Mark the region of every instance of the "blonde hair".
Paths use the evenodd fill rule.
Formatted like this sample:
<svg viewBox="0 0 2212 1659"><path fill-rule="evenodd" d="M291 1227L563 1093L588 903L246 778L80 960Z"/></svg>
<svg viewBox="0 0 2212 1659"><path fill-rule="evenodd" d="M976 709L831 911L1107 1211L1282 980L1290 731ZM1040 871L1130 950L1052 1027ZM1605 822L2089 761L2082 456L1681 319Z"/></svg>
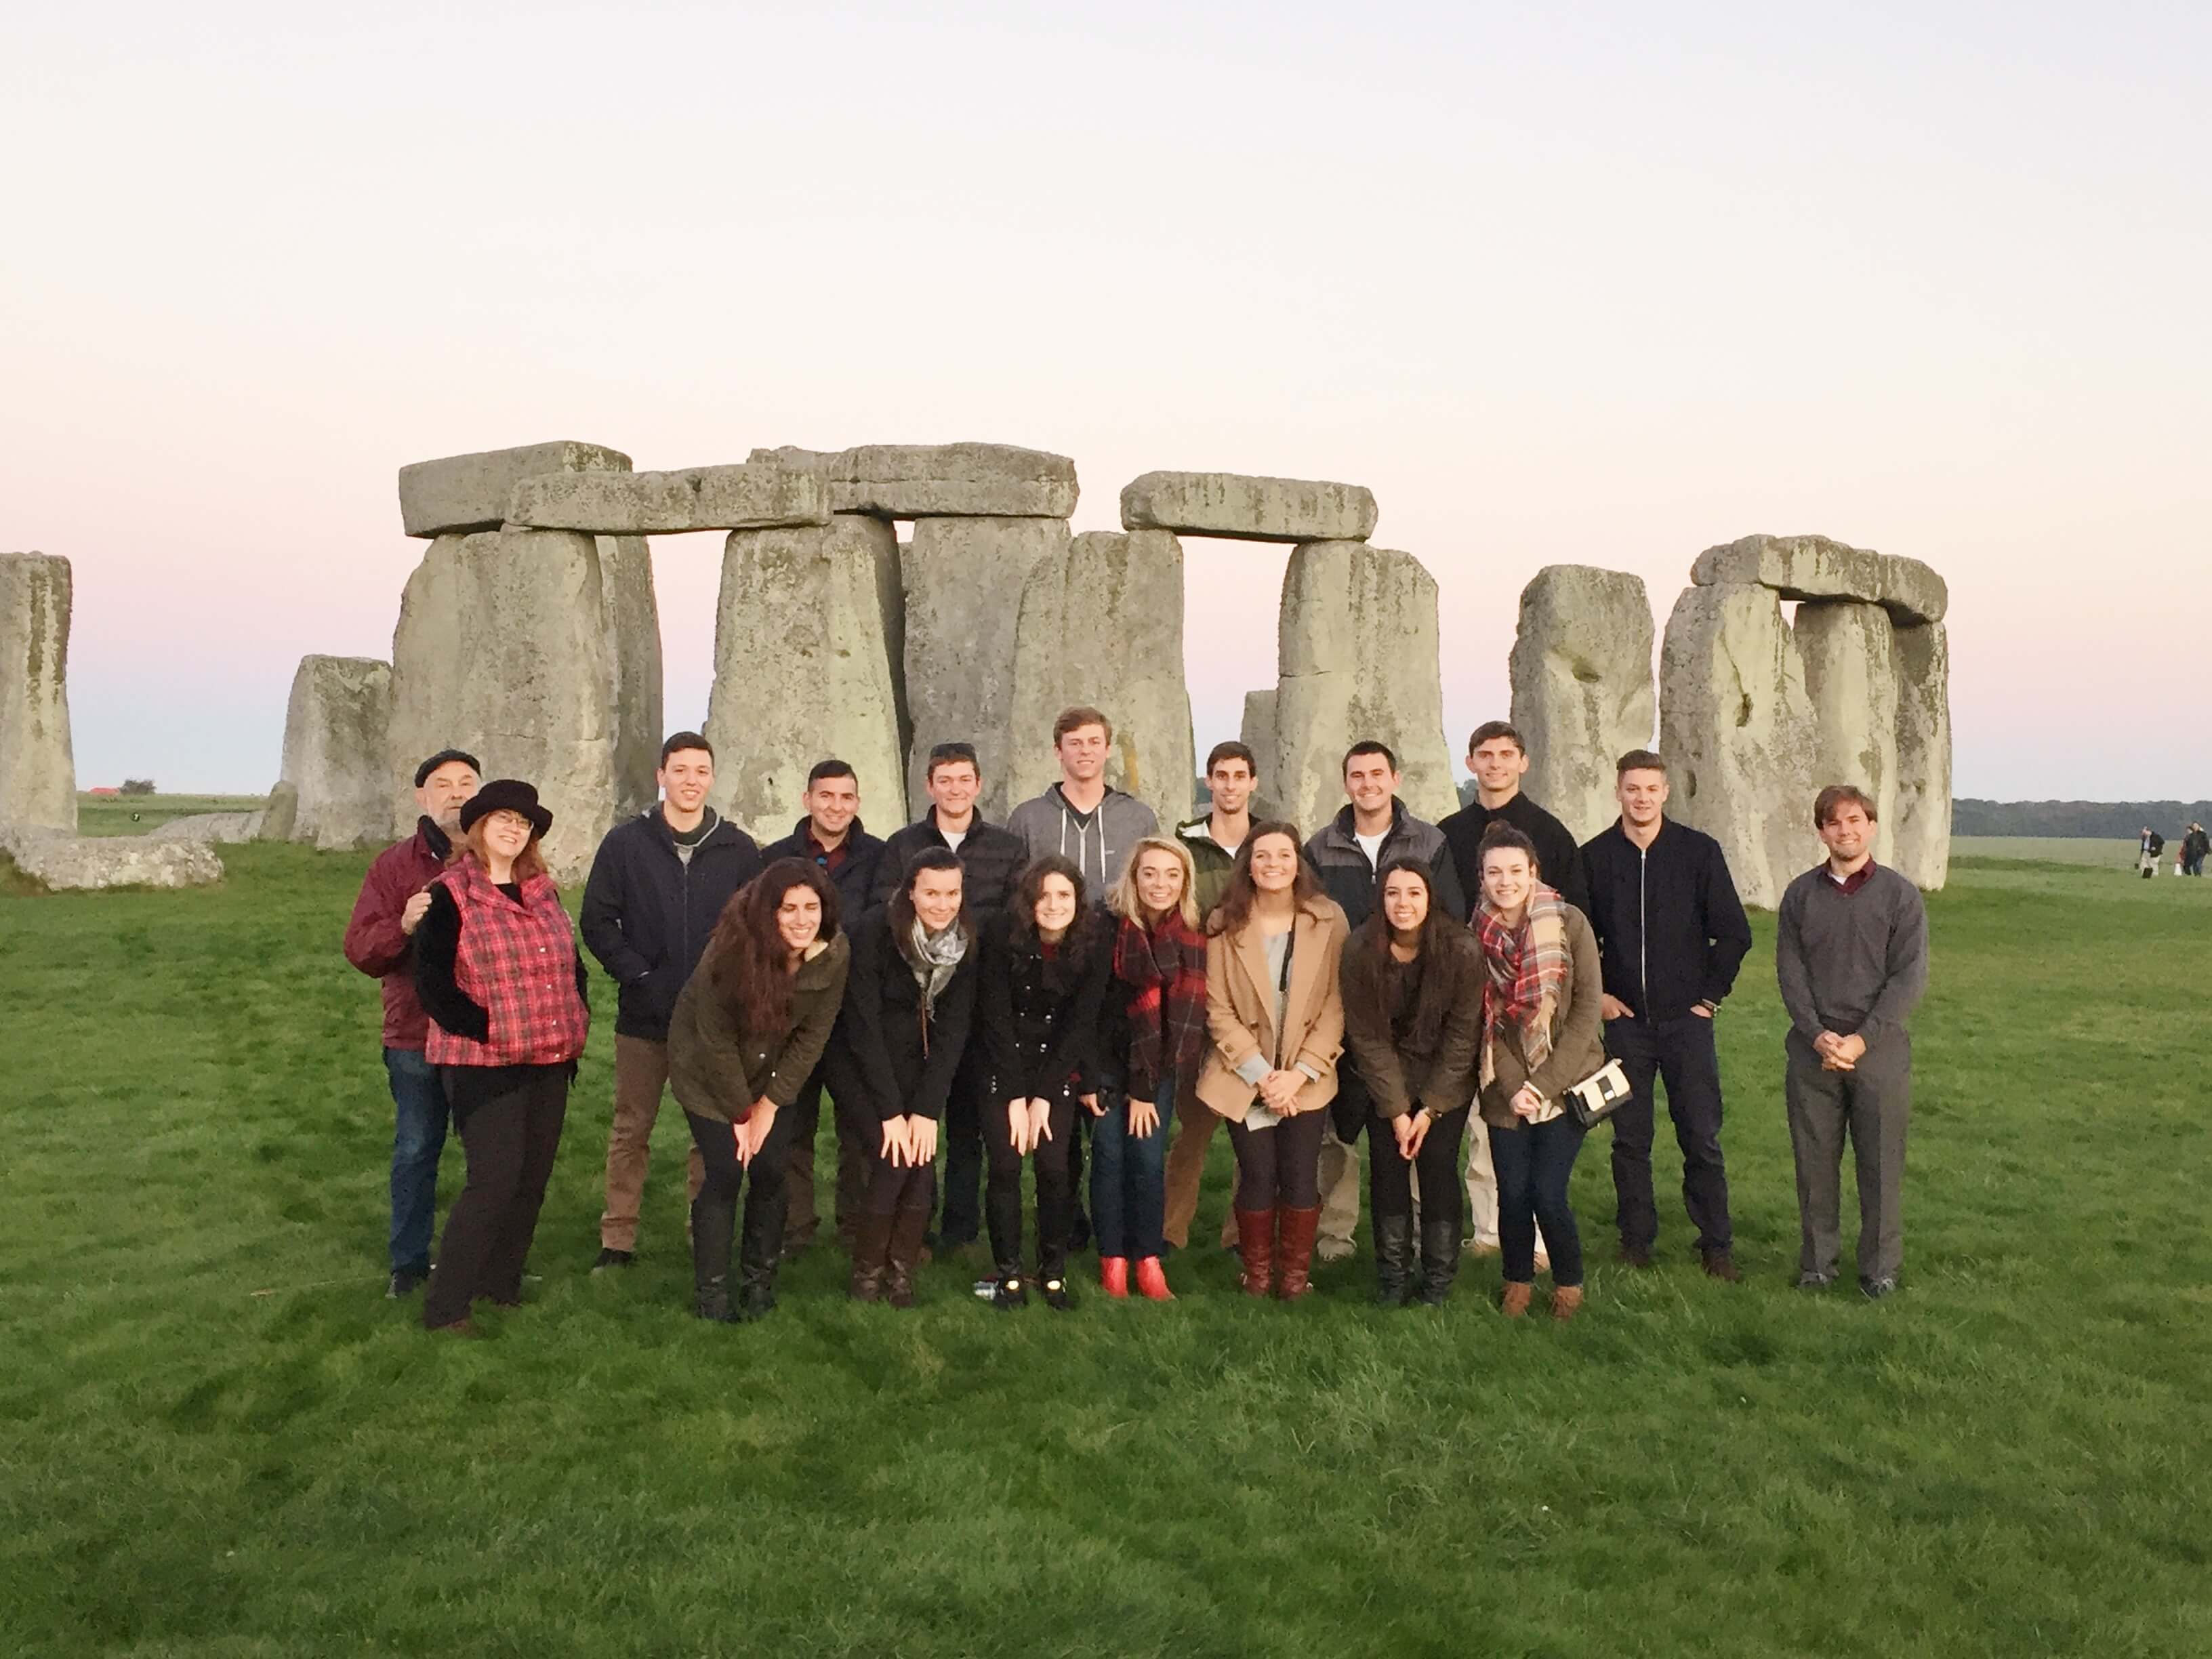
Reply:
<svg viewBox="0 0 2212 1659"><path fill-rule="evenodd" d="M1176 859L1183 878L1179 908L1184 924L1194 932L1200 925L1195 893L1196 870L1190 851L1177 840L1157 835L1143 837L1132 846L1121 872L1108 896L1108 907L1115 915L1135 921L1140 927L1148 925L1148 912L1138 891L1136 878L1138 863L1146 852L1164 852Z"/></svg>

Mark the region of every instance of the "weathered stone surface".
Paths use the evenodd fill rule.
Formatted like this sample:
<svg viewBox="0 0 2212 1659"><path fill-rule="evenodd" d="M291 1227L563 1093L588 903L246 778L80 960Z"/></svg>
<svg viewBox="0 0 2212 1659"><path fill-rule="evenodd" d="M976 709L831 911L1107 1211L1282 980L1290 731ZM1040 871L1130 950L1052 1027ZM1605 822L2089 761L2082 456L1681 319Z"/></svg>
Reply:
<svg viewBox="0 0 2212 1659"><path fill-rule="evenodd" d="M704 732L716 750L717 808L759 841L781 838L800 815L806 775L815 763L835 756L854 766L862 794L862 819L884 835L903 821L905 755L896 655L902 603L896 538L889 523L872 516L837 515L827 526L732 532L726 546L715 638L715 674Z"/></svg>
<svg viewBox="0 0 2212 1659"><path fill-rule="evenodd" d="M422 758L449 745L465 748L482 759L486 777L513 776L532 781L556 819L544 849L548 863L564 882L579 878L616 815L618 768L611 708L614 672L598 544L579 533L510 528L496 533L437 538L407 583L393 644L390 773L394 823L414 822L412 773Z"/></svg>
<svg viewBox="0 0 2212 1659"><path fill-rule="evenodd" d="M1012 732L1012 684L1010 672L1021 595L1033 570L1044 560L1066 557L1070 538L1066 521L1054 518L939 518L920 520L902 552L902 578L905 601L904 686L911 721L906 789L910 812L916 815L927 802L924 785L928 750L940 741L966 740L976 744L983 771L982 809L988 819L1000 822L1016 799L1010 789L1010 769L1016 744L1049 740L1049 726L1041 734Z"/></svg>
<svg viewBox="0 0 2212 1659"><path fill-rule="evenodd" d="M1006 445L965 441L929 446L865 445L838 452L810 451L791 447L754 449L750 459L817 471L827 479L832 510L904 520L939 516L992 516L1068 518L1077 506L1079 489L1074 464L1070 458Z"/></svg>
<svg viewBox="0 0 2212 1659"><path fill-rule="evenodd" d="M281 780L270 791L267 804L259 814L255 840L273 842L289 842L297 822L299 795L297 786ZM385 759L379 756L379 808L388 811L384 776Z"/></svg>
<svg viewBox="0 0 2212 1659"><path fill-rule="evenodd" d="M24 874L53 891L129 887L179 888L220 882L225 873L221 860L208 846L184 840L155 840L149 836L84 837L17 827L0 829L0 848Z"/></svg>
<svg viewBox="0 0 2212 1659"><path fill-rule="evenodd" d="M1652 671L1654 620L1643 580L1633 574L1580 565L1553 565L1541 569L1522 592L1517 635L1510 659L1512 720L1528 742L1532 765L1523 782L1526 793L1559 818L1579 841L1589 839L1619 817L1614 792L1618 757L1652 743L1656 714Z"/></svg>
<svg viewBox="0 0 2212 1659"><path fill-rule="evenodd" d="M1948 639L1943 623L1897 628L1893 638L1898 687L1896 827L1892 839L1893 866L1924 890L1938 890L1947 884L1952 823L1952 735L1948 695Z"/></svg>
<svg viewBox="0 0 2212 1659"><path fill-rule="evenodd" d="M507 506L506 522L518 526L579 531L605 536L629 536L826 523L830 514L828 487L820 472L779 465L750 462L659 472L553 472L518 481Z"/></svg>
<svg viewBox="0 0 2212 1659"><path fill-rule="evenodd" d="M328 850L365 845L388 839L395 829L388 776L392 668L381 660L312 654L301 658L289 696L281 775L295 791L296 808L290 839Z"/></svg>
<svg viewBox="0 0 2212 1659"><path fill-rule="evenodd" d="M1449 753L1442 723L1437 584L1412 555L1352 541L1303 544L1294 550L1285 571L1279 624L1279 682L1275 695L1274 777L1261 779L1267 798L1309 836L1343 806L1342 760L1352 742L1371 738L1387 744L1398 757L1403 775L1401 797L1412 812L1433 823L1456 808Z"/></svg>
<svg viewBox="0 0 2212 1659"><path fill-rule="evenodd" d="M1879 605L1851 601L1806 601L1798 607L1792 635L1805 671L1806 689L1814 719L1814 744L1810 769L1814 792L1830 783L1852 783L1873 796L1878 805L1875 857L1892 863L1897 814L1899 686L1890 615Z"/></svg>
<svg viewBox="0 0 2212 1659"><path fill-rule="evenodd" d="M1682 592L1666 626L1661 657L1661 747L1672 772L1671 816L1718 839L1745 903L1772 909L1789 880L1816 861L1820 849L1812 827L1814 720L1800 657L1774 591L1759 585L1693 586Z"/></svg>
<svg viewBox="0 0 2212 1659"><path fill-rule="evenodd" d="M1259 781L1258 793L1267 794L1278 788L1277 762L1274 751L1277 693L1273 688L1248 691L1243 700L1239 738L1255 754L1255 771Z"/></svg>
<svg viewBox="0 0 2212 1659"><path fill-rule="evenodd" d="M146 832L146 839L160 842L178 842L204 845L218 843L242 843L262 839L263 811L253 811L193 814L171 818Z"/></svg>
<svg viewBox="0 0 2212 1659"><path fill-rule="evenodd" d="M1898 623L1941 622L1948 608L1948 586L1940 574L1921 561L1855 548L1821 536L1778 537L1756 535L1706 550L1692 564L1692 581L1704 586L1748 582L1772 588L1786 599L1802 600L1850 599L1882 605Z"/></svg>
<svg viewBox="0 0 2212 1659"><path fill-rule="evenodd" d="M617 817L642 811L658 799L655 771L659 744L664 736L664 671L654 577L649 546L643 538L601 536L595 538L601 568L601 588L610 652L611 715L615 742Z"/></svg>
<svg viewBox="0 0 2212 1659"><path fill-rule="evenodd" d="M36 552L0 554L0 823L73 832L76 826L76 797L66 686L67 656L72 605L72 570L67 559Z"/></svg>
<svg viewBox="0 0 2212 1659"><path fill-rule="evenodd" d="M1042 561L1032 571L1020 599L1012 665L1010 799L1017 802L1039 793L1060 777L1050 734L1057 714L1072 704L1091 704L1107 714L1115 730L1106 781L1149 805L1164 826L1188 815L1194 763L1189 703L1184 677L1182 550L1171 532L1150 531L1125 533L1089 532L1075 536L1063 555Z"/></svg>
<svg viewBox="0 0 2212 1659"><path fill-rule="evenodd" d="M547 473L584 471L629 471L630 458L603 446L568 440L416 462L399 469L398 487L404 532L407 535L424 538L497 529L505 520L514 485L525 478Z"/></svg>
<svg viewBox="0 0 2212 1659"><path fill-rule="evenodd" d="M1204 536L1283 542L1360 542L1372 533L1378 517L1375 498L1365 487L1337 483L1221 473L1157 471L1142 475L1124 488L1120 501L1125 529L1158 528Z"/></svg>

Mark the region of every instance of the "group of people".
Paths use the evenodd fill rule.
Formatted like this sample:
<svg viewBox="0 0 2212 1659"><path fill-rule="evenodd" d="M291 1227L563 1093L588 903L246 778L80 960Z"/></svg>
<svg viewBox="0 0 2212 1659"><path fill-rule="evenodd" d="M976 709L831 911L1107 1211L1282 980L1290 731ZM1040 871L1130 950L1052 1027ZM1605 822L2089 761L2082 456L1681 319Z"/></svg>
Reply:
<svg viewBox="0 0 2212 1659"><path fill-rule="evenodd" d="M1313 834L1258 813L1253 751L1225 742L1206 759L1210 810L1164 833L1149 808L1105 782L1113 726L1098 708L1072 707L1054 726L1061 781L994 825L978 813L982 770L972 744L939 744L927 758L927 812L880 840L860 822L860 779L834 758L812 768L792 834L764 848L713 811L713 749L692 731L662 745L657 805L613 829L597 852L573 931L538 850L552 815L526 781L482 781L475 757L449 749L421 763L417 829L372 864L345 937L348 958L383 983L385 1060L394 1103L390 1294L422 1293L427 1328L471 1335L474 1303L516 1304L589 1022L585 949L617 984L614 1086L596 1273L635 1262L653 1125L667 1092L686 1114L695 1313L708 1321L755 1320L775 1308L779 1264L817 1237L815 1155L824 1093L834 1106L836 1228L850 1255L853 1298L911 1306L921 1261L988 1238L993 1304L1071 1308L1070 1254L1095 1239L1103 1293L1171 1300L1165 1262L1188 1242L1212 1130L1227 1123L1237 1178L1223 1232L1249 1297L1307 1296L1315 1260L1349 1255L1358 1221L1363 1135L1378 1302L1442 1304L1467 1251L1501 1256L1503 1312L1525 1316L1547 1267L1554 1318L1581 1308L1586 1260L1568 1183L1588 1129L1608 1121L1621 1261L1650 1267L1660 1225L1650 1166L1658 1082L1683 1155L1683 1199L1706 1273L1735 1281L1714 1024L1753 940L1718 843L1667 817L1667 764L1647 749L1619 757L1617 822L1583 845L1522 791L1527 744L1509 723L1485 724L1468 742L1476 798L1438 824L1406 810L1396 757L1382 742L1355 743L1342 759L1346 805ZM1812 805L1827 859L1790 884L1778 915L1778 971L1788 1018L1786 1098L1802 1218L1799 1285L1830 1285L1840 1258L1840 1164L1846 1136L1857 1156L1860 1286L1875 1297L1895 1288L1911 1050L1905 1022L1926 983L1926 919L1912 884L1871 860L1874 801L1837 784ZM463 1141L467 1174L430 1267L436 1169L449 1121Z"/></svg>
<svg viewBox="0 0 2212 1659"><path fill-rule="evenodd" d="M2173 873L2178 876L2202 877L2207 854L2212 852L2212 836L2201 823L2192 822L2186 826L2178 847ZM2148 826L2143 827L2139 836L2136 868L2146 880L2158 873L2160 857L2167 842L2163 836Z"/></svg>

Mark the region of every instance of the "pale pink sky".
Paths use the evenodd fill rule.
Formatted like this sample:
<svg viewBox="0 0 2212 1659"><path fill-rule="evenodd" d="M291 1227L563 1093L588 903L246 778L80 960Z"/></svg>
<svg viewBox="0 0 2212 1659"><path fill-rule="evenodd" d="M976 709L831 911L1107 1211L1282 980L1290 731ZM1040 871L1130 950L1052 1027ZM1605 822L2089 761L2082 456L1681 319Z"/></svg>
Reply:
<svg viewBox="0 0 2212 1659"><path fill-rule="evenodd" d="M1662 623L1698 550L1750 532L1814 532L1930 562L1951 581L1958 792L2004 797L2205 794L2204 642L2212 628L2212 13L2202 6L1436 7L304 7L64 8L11 24L1 58L0 547L67 555L76 572L71 695L81 781L258 790L276 776L286 688L303 652L387 655L399 588L422 547L399 535L393 473L412 459L562 436L613 444L648 468L740 459L753 445L996 439L1073 455L1085 487L1077 528L1112 526L1121 484L1152 467L1249 471L1366 483L1382 502L1377 541L1417 553L1441 580L1449 728L1502 713L1518 590L1547 562L1595 562L1643 574ZM1190 674L1200 745L1233 732L1243 690L1272 682L1279 549L1190 544ZM672 724L704 714L720 538L656 542Z"/></svg>

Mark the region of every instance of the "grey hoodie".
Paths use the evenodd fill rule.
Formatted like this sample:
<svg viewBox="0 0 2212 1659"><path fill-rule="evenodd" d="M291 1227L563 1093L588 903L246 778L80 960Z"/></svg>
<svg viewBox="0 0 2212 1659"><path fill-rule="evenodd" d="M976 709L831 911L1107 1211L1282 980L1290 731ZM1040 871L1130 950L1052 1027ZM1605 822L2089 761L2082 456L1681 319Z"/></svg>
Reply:
<svg viewBox="0 0 2212 1659"><path fill-rule="evenodd" d="M1132 848L1139 839L1158 833L1158 819L1150 806L1123 793L1109 787L1087 823L1080 823L1056 783L1040 795L1013 808L1005 827L1024 842L1030 860L1058 854L1074 862L1084 875L1091 902L1103 906L1114 884L1118 880Z"/></svg>

